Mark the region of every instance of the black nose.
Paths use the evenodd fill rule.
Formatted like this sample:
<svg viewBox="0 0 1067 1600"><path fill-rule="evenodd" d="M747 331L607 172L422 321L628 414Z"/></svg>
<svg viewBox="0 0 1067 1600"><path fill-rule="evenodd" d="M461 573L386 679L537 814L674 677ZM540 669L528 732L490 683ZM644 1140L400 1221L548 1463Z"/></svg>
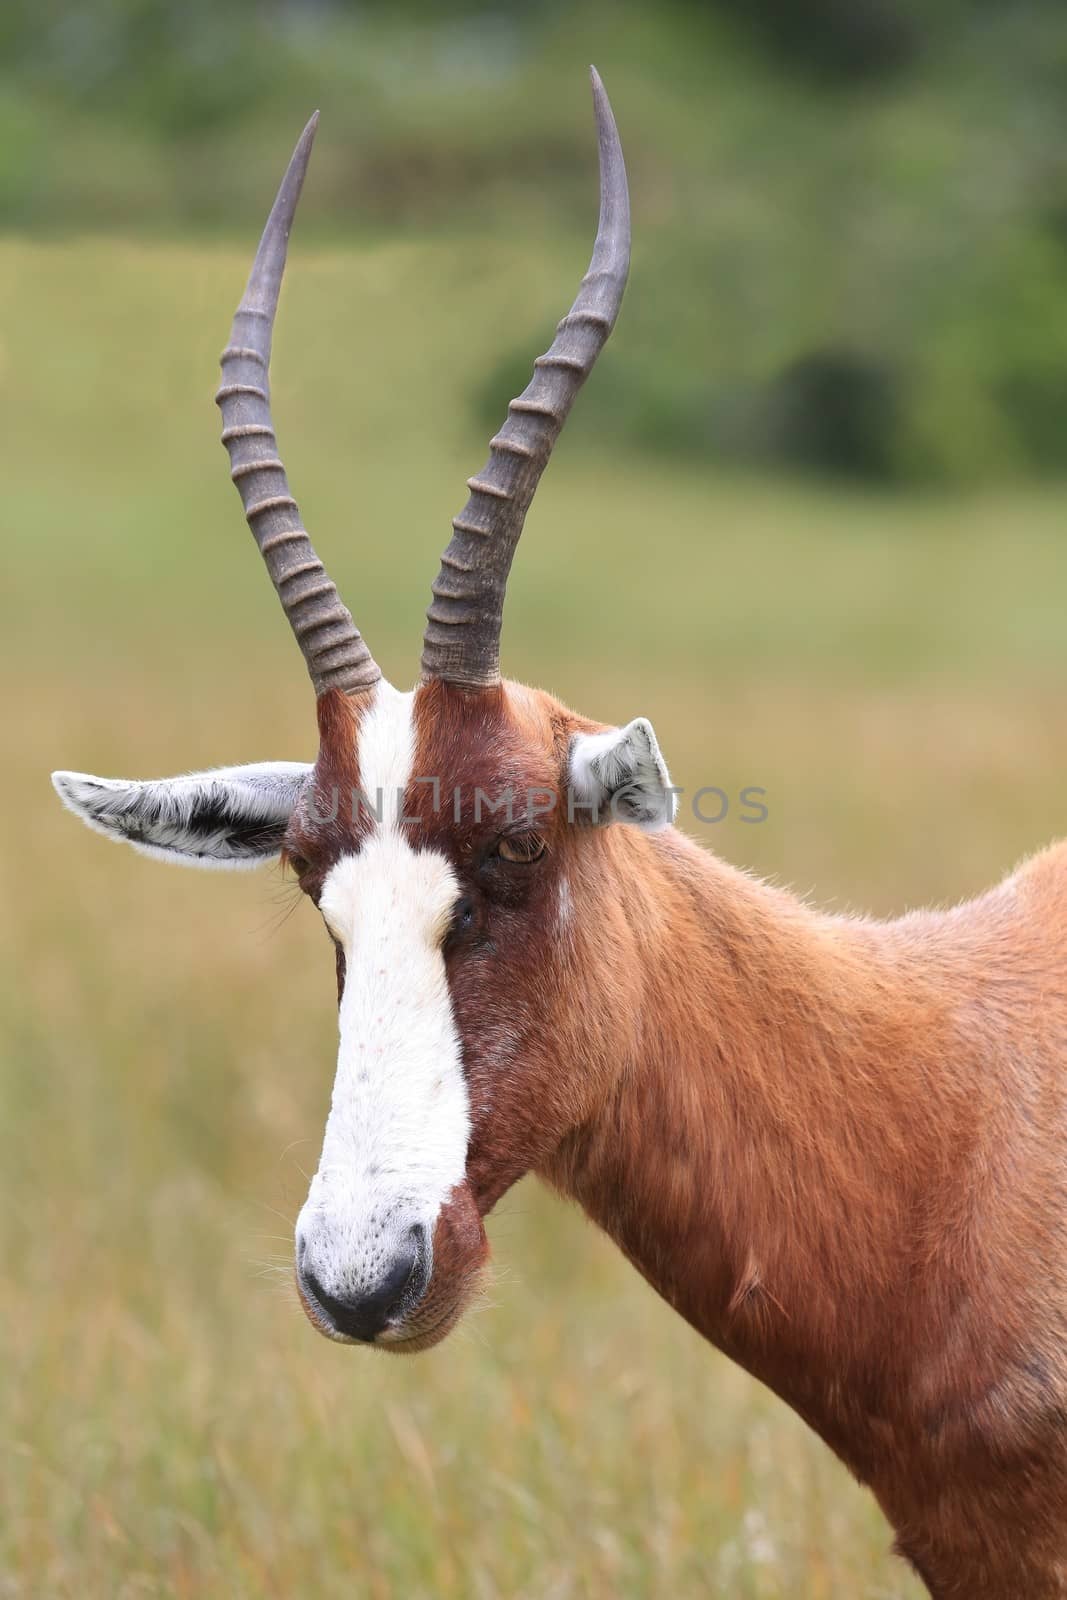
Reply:
<svg viewBox="0 0 1067 1600"><path fill-rule="evenodd" d="M301 1288L326 1323L335 1331L350 1338L370 1342L393 1321L414 1308L425 1292L429 1280L430 1254L428 1233L420 1224L410 1229L382 1280L372 1289L338 1296L328 1292L312 1270L303 1265L298 1269Z"/></svg>

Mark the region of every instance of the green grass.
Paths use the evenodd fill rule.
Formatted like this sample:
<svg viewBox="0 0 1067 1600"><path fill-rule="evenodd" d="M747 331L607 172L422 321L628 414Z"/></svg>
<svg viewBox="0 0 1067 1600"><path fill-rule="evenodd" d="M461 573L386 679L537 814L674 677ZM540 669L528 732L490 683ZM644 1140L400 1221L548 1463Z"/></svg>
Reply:
<svg viewBox="0 0 1067 1600"><path fill-rule="evenodd" d="M87 241L74 245L5 242L0 252L6 789L0 1145L2 1316L0 1579L10 1596L637 1597L915 1597L873 1504L796 1418L697 1339L578 1215L524 1184L490 1222L497 1274L486 1304L439 1350L406 1362L327 1346L306 1327L287 1279L291 1225L318 1149L333 1067L333 962L315 918L275 879L174 873L91 837L60 811L46 780L53 765L146 775L225 761L313 752L310 693L229 487L211 401L215 362L246 263L230 251ZM722 479L605 453L596 412L617 378L610 353L583 398L543 488L515 569L506 664L602 717L653 716L679 783L767 786L769 822L704 830L710 846L834 903L887 911L973 892L1064 826L1067 587L1062 507L1054 493L879 501ZM581 241L502 239L297 252L277 348L279 433L311 530L391 676L411 680L429 579L485 440L467 402L503 340L539 347L582 268Z"/></svg>

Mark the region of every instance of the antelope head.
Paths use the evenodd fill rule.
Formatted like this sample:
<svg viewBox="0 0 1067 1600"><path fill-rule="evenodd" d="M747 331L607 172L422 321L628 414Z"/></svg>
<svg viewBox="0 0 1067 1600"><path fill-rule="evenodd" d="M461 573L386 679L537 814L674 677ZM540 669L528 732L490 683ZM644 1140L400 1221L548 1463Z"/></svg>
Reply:
<svg viewBox="0 0 1067 1600"><path fill-rule="evenodd" d="M309 1320L328 1337L414 1351L438 1341L460 1317L488 1256L483 1219L500 1195L527 1170L542 1168L604 1100L626 1057L631 1025L624 975L640 934L619 878L635 861L641 833L671 822L670 782L651 727L643 718L612 729L576 716L551 697L500 678L499 645L505 586L526 513L572 402L614 325L627 279L630 229L626 175L613 114L596 71L592 76L600 162L600 218L592 260L577 297L496 438L442 558L426 623L419 684L403 693L387 683L307 537L278 452L267 384L272 333L290 231L315 132L314 117L300 138L267 223L222 362L222 435L247 519L307 665L317 698L318 756L313 766L278 761L147 782L55 773L61 799L91 827L155 857L202 866L251 866L282 857L320 913L336 954L340 1038L337 1070L320 1160L296 1226L296 1277Z"/></svg>

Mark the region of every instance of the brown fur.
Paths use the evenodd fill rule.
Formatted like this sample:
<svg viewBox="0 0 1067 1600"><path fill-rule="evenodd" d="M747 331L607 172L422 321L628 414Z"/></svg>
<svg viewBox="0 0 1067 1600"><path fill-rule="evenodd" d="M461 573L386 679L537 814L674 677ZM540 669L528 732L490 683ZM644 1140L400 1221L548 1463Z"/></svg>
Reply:
<svg viewBox="0 0 1067 1600"><path fill-rule="evenodd" d="M539 826L549 850L537 865L507 869L489 853L502 825L471 818L473 788L561 786L570 736L591 726L545 695L511 685L475 694L433 683L418 691L416 771L464 791L462 819L433 811L429 787L411 786L412 843L445 851L477 913L470 933L445 950L473 1112L466 1187L442 1216L432 1295L415 1347L439 1338L457 1318L486 1250L480 1219L520 1175L533 1169L584 1206L653 1285L696 1328L789 1403L877 1495L906 1554L938 1598L1067 1596L1067 888L1067 846L1047 851L974 903L887 923L825 916L729 867L679 834L569 825L563 804ZM359 827L294 820L291 838L311 894L338 853L360 847ZM358 712L326 704L322 713L321 773L355 782Z"/></svg>

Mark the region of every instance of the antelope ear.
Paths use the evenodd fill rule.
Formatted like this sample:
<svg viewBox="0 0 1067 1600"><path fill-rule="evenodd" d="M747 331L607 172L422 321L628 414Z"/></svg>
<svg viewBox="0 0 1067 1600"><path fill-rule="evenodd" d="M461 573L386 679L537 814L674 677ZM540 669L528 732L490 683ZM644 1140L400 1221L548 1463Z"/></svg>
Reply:
<svg viewBox="0 0 1067 1600"><path fill-rule="evenodd" d="M622 728L614 728L597 734L579 733L570 743L569 776L574 815L600 825L623 821L647 831L656 831L673 823L677 800L653 727L647 719L638 717Z"/></svg>
<svg viewBox="0 0 1067 1600"><path fill-rule="evenodd" d="M278 856L290 815L313 769L305 763L270 762L221 769L160 780L139 781L101 778L85 774L60 771L52 774L52 783L64 804L97 832L128 843L143 854L178 863L204 867L253 867Z"/></svg>

